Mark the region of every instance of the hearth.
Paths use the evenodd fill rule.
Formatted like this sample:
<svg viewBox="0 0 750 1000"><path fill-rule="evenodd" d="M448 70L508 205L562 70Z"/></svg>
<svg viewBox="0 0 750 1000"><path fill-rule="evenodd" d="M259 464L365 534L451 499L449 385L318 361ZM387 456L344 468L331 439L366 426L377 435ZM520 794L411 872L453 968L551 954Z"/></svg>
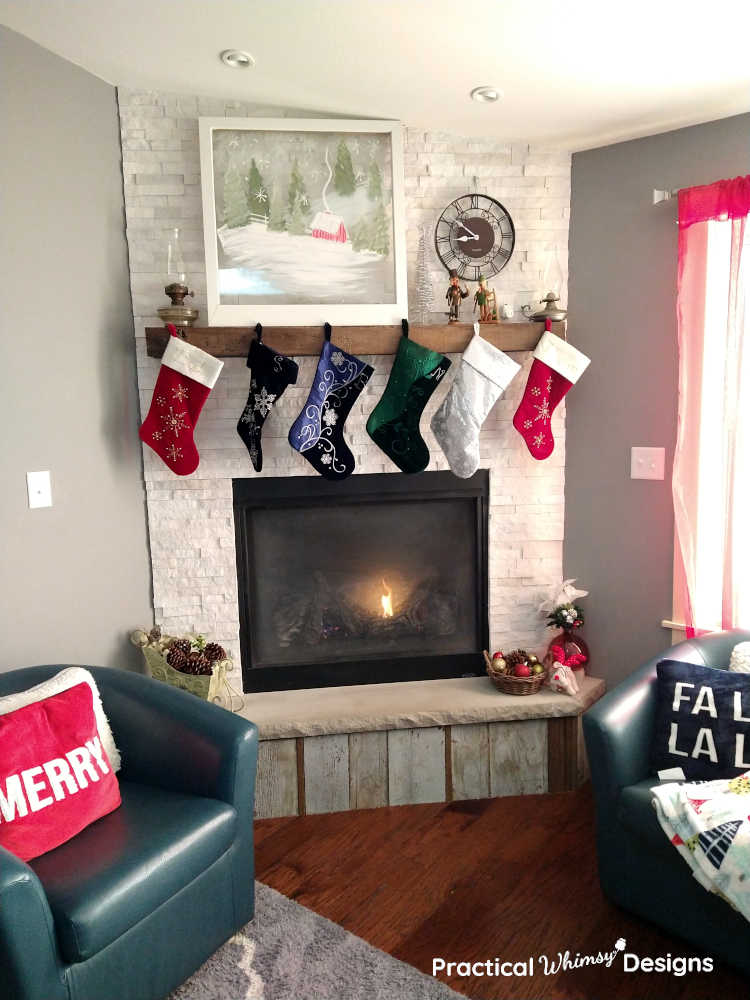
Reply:
<svg viewBox="0 0 750 1000"><path fill-rule="evenodd" d="M467 481L446 473L356 475L341 484L314 477L234 480L233 487L239 594L240 637L244 691L276 690L474 675L483 671L481 651L488 643L487 542L489 475L484 469Z"/></svg>

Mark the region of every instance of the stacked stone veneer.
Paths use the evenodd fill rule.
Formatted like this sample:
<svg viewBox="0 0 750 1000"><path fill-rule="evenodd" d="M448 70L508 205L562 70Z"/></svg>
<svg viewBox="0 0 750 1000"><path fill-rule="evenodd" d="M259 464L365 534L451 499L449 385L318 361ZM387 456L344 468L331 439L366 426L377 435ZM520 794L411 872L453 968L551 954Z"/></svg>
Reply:
<svg viewBox="0 0 750 1000"><path fill-rule="evenodd" d="M223 642L239 660L237 589L231 479L256 476L235 427L247 397L249 375L244 359L230 358L206 404L195 435L201 459L197 472L186 478L174 476L148 448L143 448L152 564L155 620L171 633L197 629ZM434 322L441 319L447 277L432 248L431 235L439 212L452 199L475 188L499 199L509 210L516 226L516 248L510 263L493 283L500 301L516 306L540 298L554 258L566 276L571 155L559 151L405 128L405 186L410 309L414 318L416 260L420 229L427 227L429 271L435 294ZM205 316L206 302L198 134L198 116L257 117L312 116L230 101L119 90L124 182L141 409L147 413L160 362L146 356L144 328L160 324L154 310L166 301L163 294L166 237L170 228L180 225L196 304ZM557 447L547 462L534 462L511 422L528 374L530 355L515 355L524 367L489 416L481 435L482 466L490 469L490 632L494 648L517 643L539 650L547 639L537 608L542 593L561 578L564 507L564 402L551 421ZM314 373L316 358L301 358L297 387L289 388L264 425L264 477L314 475L308 463L289 447L285 436L304 403ZM387 382L393 357L368 357L376 372L347 420L347 437L361 474L399 471L365 434L365 422ZM429 469L446 469L447 464L429 429L429 419L451 383L450 371L427 408L422 426L432 456Z"/></svg>

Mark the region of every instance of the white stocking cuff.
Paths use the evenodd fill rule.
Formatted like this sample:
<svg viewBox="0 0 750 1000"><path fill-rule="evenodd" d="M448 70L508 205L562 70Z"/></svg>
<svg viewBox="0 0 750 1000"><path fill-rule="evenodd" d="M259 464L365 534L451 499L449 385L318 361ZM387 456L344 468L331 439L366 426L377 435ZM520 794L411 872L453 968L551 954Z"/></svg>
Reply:
<svg viewBox="0 0 750 1000"><path fill-rule="evenodd" d="M462 360L466 362L479 373L494 383L501 391L505 389L520 369L520 365L502 351L481 337L479 333L479 323L474 323L474 335L462 356Z"/></svg>
<svg viewBox="0 0 750 1000"><path fill-rule="evenodd" d="M545 331L539 341L532 357L539 360L558 373L574 385L590 363L590 359L566 341L549 331Z"/></svg>
<svg viewBox="0 0 750 1000"><path fill-rule="evenodd" d="M218 360L206 352L190 344L175 336L170 336L169 342L162 358L162 364L195 381L210 389L214 386L224 365L223 361Z"/></svg>

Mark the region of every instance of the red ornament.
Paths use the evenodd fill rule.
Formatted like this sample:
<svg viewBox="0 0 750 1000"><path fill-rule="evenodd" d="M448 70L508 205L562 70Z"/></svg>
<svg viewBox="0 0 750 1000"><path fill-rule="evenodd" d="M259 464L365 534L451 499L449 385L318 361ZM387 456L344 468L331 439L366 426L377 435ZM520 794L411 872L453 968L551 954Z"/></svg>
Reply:
<svg viewBox="0 0 750 1000"><path fill-rule="evenodd" d="M515 665L513 671L514 675L518 677L527 677L531 676L531 670L527 663L519 663Z"/></svg>

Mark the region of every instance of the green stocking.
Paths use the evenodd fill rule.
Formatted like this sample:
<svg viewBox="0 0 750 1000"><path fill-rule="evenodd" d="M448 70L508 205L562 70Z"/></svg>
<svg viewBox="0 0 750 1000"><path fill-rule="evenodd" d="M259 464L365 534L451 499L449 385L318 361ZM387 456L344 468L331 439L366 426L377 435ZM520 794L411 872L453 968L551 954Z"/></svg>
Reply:
<svg viewBox="0 0 750 1000"><path fill-rule="evenodd" d="M429 463L429 451L419 431L420 417L434 390L452 363L444 356L408 339L408 321L402 320L402 337L385 392L368 419L366 427L369 436L404 473L415 473L423 471Z"/></svg>

